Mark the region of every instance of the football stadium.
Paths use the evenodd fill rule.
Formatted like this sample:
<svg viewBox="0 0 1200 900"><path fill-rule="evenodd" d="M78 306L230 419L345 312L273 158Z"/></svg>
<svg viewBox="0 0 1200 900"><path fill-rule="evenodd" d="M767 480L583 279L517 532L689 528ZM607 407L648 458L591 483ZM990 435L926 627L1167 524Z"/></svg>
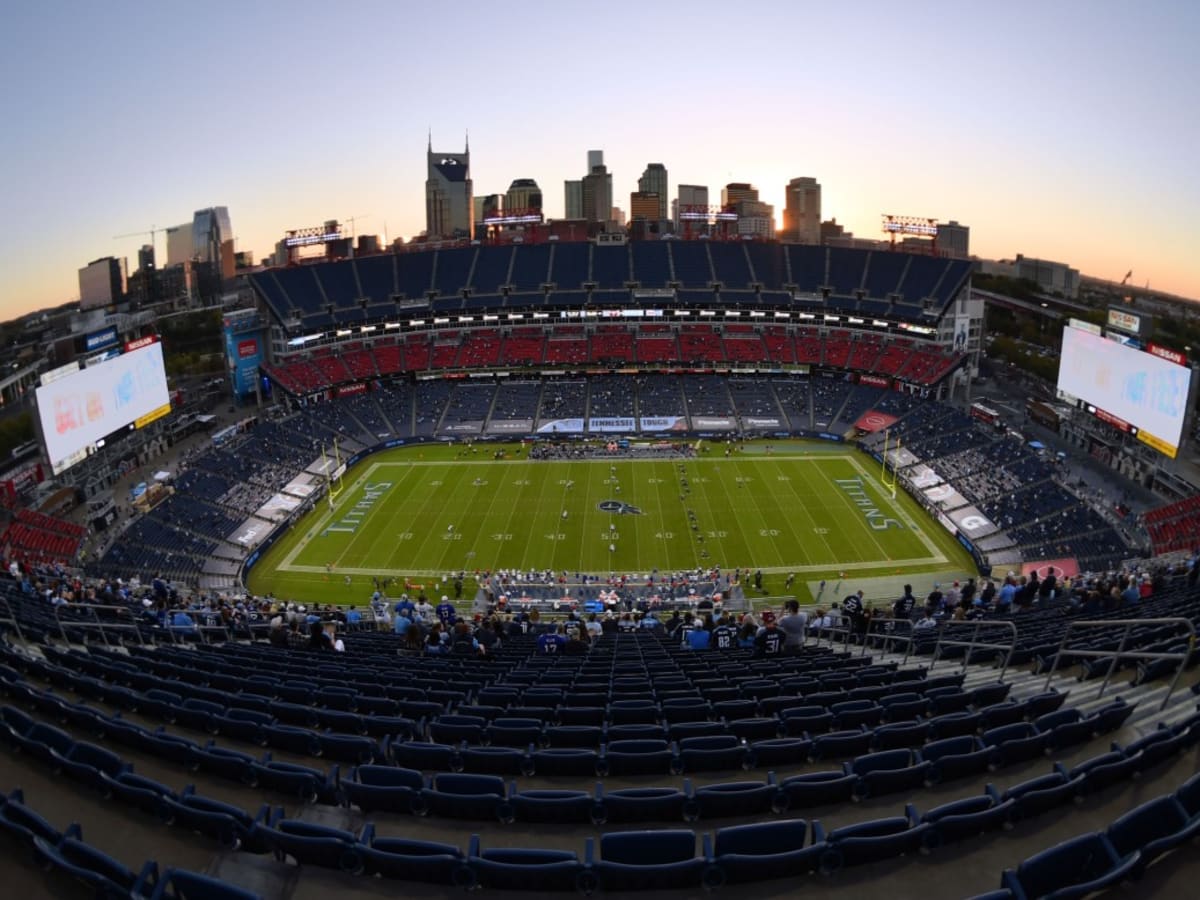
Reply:
<svg viewBox="0 0 1200 900"><path fill-rule="evenodd" d="M181 897L441 896L464 888L494 893L898 897L1181 896L1200 812L1195 495L1147 511L1145 545L1061 475L1062 462L960 395L983 321L966 262L931 255L735 240L536 240L455 243L263 270L251 276L256 304L226 318L227 348L259 410L197 441L100 554L79 563L84 528L45 512L22 511L6 531L13 577L3 583L0 685L6 780L23 787L0 799L0 820L26 894ZM79 383L109 383L126 393L137 429L168 413L159 345L149 336L96 367L69 372L38 387L47 456L56 473L89 463L114 422L71 444ZM1101 364L1122 377L1164 379L1150 353L1086 333L1065 336L1061 378L1089 417L1125 421L1165 447L1180 440L1163 403L1109 410L1091 385Z"/></svg>

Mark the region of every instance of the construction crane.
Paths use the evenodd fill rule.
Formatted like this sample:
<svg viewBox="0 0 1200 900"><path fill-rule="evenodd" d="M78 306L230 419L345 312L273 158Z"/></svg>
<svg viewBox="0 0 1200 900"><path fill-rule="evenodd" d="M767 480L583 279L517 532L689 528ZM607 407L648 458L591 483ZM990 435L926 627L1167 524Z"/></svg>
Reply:
<svg viewBox="0 0 1200 900"><path fill-rule="evenodd" d="M360 214L360 215L348 217L342 220L350 225L351 233L351 241L353 242L355 235L355 223L357 220L369 218L371 214Z"/></svg>
<svg viewBox="0 0 1200 900"><path fill-rule="evenodd" d="M1120 287L1124 287L1130 280L1133 274L1132 270L1129 270L1120 283Z"/></svg>
<svg viewBox="0 0 1200 900"><path fill-rule="evenodd" d="M162 228L152 224L148 230L130 233L114 236L114 240L124 239L128 238L149 236L152 249L155 244L155 235L161 232L165 232L167 228Z"/></svg>

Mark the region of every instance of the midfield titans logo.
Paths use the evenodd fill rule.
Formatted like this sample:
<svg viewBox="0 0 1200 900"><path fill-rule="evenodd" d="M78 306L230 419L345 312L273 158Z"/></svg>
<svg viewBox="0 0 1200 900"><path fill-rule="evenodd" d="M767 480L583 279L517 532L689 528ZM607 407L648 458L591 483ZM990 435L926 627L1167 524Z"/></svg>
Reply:
<svg viewBox="0 0 1200 900"><path fill-rule="evenodd" d="M605 511L621 515L641 515L642 511L637 507L631 505L621 501L613 500L606 500L599 503L598 507L601 511Z"/></svg>

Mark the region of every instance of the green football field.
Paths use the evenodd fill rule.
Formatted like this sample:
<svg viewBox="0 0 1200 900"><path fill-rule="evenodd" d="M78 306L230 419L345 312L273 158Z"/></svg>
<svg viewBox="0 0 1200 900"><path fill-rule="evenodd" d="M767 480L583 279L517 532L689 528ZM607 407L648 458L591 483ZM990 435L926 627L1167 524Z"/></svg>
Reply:
<svg viewBox="0 0 1200 900"><path fill-rule="evenodd" d="M377 577L428 584L450 572L513 569L581 573L643 573L709 567L762 569L767 588L781 595L788 573L798 576L790 592L807 600L806 582L824 578L888 576L973 568L968 554L906 495L883 487L879 466L851 448L821 443L788 442L751 445L727 458L721 445L703 444L695 458L532 461L511 444L497 461L495 444L471 452L459 446L430 445L373 454L346 475L331 505L323 502L265 555L250 572L248 588L255 593L308 602L362 602Z"/></svg>

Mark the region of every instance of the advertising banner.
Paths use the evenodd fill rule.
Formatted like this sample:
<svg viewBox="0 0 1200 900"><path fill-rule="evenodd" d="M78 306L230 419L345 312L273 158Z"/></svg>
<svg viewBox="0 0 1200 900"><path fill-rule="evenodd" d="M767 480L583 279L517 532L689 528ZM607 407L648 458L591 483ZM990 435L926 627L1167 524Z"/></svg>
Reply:
<svg viewBox="0 0 1200 900"><path fill-rule="evenodd" d="M593 417L588 420L587 431L595 433L631 432L636 431L636 421L631 417Z"/></svg>
<svg viewBox="0 0 1200 900"><path fill-rule="evenodd" d="M742 416L742 426L746 430L777 430L782 427L781 419L774 417L764 417Z"/></svg>
<svg viewBox="0 0 1200 900"><path fill-rule="evenodd" d="M860 431L868 433L872 433L889 428L897 421L897 416L875 410L867 410L857 421L854 427Z"/></svg>
<svg viewBox="0 0 1200 900"><path fill-rule="evenodd" d="M486 428L489 433L504 434L527 434L532 431L533 419L491 420Z"/></svg>
<svg viewBox="0 0 1200 900"><path fill-rule="evenodd" d="M565 419L555 419L544 422L537 428L537 433L542 434L563 434L580 433L584 431L584 418L567 418Z"/></svg>
<svg viewBox="0 0 1200 900"><path fill-rule="evenodd" d="M966 505L968 501L949 484L941 484L923 490L923 494L928 501L938 508L944 510L952 510Z"/></svg>
<svg viewBox="0 0 1200 900"><path fill-rule="evenodd" d="M692 422L693 428L698 431L712 431L733 430L736 426L734 419L730 417L698 416L692 416Z"/></svg>
<svg viewBox="0 0 1200 900"><path fill-rule="evenodd" d="M973 540L989 535L999 530L997 526L993 523L974 506L968 506L962 509L955 510L948 515L964 535Z"/></svg>
<svg viewBox="0 0 1200 900"><path fill-rule="evenodd" d="M646 416L639 419L639 430L643 432L678 431L686 431L688 426L686 416Z"/></svg>

